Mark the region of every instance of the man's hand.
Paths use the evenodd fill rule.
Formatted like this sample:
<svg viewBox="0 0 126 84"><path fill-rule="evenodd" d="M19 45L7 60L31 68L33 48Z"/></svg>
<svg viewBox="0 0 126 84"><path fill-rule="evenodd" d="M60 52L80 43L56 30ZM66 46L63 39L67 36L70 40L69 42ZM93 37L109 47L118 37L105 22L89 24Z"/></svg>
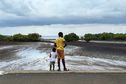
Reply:
<svg viewBox="0 0 126 84"><path fill-rule="evenodd" d="M66 42L64 42L64 49L67 45Z"/></svg>
<svg viewBox="0 0 126 84"><path fill-rule="evenodd" d="M56 44L57 43L54 43L54 47L57 47Z"/></svg>

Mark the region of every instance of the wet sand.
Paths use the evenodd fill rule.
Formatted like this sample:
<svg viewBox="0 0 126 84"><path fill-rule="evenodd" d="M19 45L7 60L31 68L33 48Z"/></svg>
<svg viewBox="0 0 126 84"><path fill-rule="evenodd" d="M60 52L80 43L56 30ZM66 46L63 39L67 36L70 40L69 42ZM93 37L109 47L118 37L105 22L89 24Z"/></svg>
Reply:
<svg viewBox="0 0 126 84"><path fill-rule="evenodd" d="M66 65L70 70L75 71L81 70L81 71L85 70L90 71L96 70L101 71L125 71L126 69L126 44L122 44L104 43L97 43L91 42L93 43L77 42L71 42L73 43L68 43L68 45L65 49ZM50 53L52 46L53 48L53 43L41 42L14 42L4 43L0 42L0 70L3 71L8 71L19 70L48 70L48 54ZM57 66L56 64L56 68L57 70Z"/></svg>
<svg viewBox="0 0 126 84"><path fill-rule="evenodd" d="M98 71L100 72L98 74L97 71L93 70L92 69L93 73L89 70L85 71L83 70L80 74L80 72L59 72L56 71L52 72L46 71L48 72L40 72L36 71L36 73L32 72L30 74L28 70L28 73L11 73L3 75L0 76L0 84L125 84L126 82L126 72L118 72L114 73L113 70L110 72L106 72L106 70L102 70L105 72ZM72 42L74 43L68 43L68 45L76 46L81 47L77 51L67 55L73 56L76 55L93 57L104 58L108 58L120 60L125 60L126 58L126 44L118 44L94 43L76 42ZM1 49L3 46L9 46L14 45L14 48L8 48L1 50L0 51L0 57L2 61L5 60L10 59L15 57L12 56L15 56L18 50L20 51L21 48L26 49L30 47L34 49L34 48L39 50L43 52L44 51L49 51L47 50L51 49L52 45L44 44L40 42L35 43L33 42L26 42L18 43L20 42L12 43L1 43L0 41L0 45ZM86 65L92 67L92 65L83 63L84 61L78 61L75 63L80 63L84 65ZM104 67L106 65L100 65ZM124 67L124 70L126 70L126 67ZM87 63L86 60L85 62ZM23 69L22 71L24 72ZM72 57L71 59L73 59ZM100 64L102 64L101 62ZM29 63L28 65L30 65ZM121 58L122 57L124 58ZM108 67L108 64L107 65Z"/></svg>
<svg viewBox="0 0 126 84"><path fill-rule="evenodd" d="M109 58L117 60L122 60L117 57L121 57L119 58L123 57L122 58L124 57L125 59L126 55L126 44L122 44L112 43L101 43L103 42L99 43L93 42L88 43L84 42L71 42L66 44L71 45L72 45L81 47L82 48L74 53L76 56L76 54L82 56L91 56L96 57L109 59ZM126 59L125 60L126 62Z"/></svg>
<svg viewBox="0 0 126 84"><path fill-rule="evenodd" d="M62 73L58 72L50 73L49 72L47 73L43 72L45 73L16 73L8 74L1 76L0 77L0 84L125 84L126 82L126 75L125 71L124 73L88 73L82 72L84 73L74 72L69 72L71 73L67 72L68 73L64 72Z"/></svg>
<svg viewBox="0 0 126 84"><path fill-rule="evenodd" d="M14 57L15 57L17 52L21 50L19 49L25 48L29 48L30 47L34 48L37 47L37 49L41 50L45 49L45 52L48 48L48 50L52 48L52 46L44 42L0 42L0 60L3 60L10 59ZM44 43L46 44L43 44Z"/></svg>
<svg viewBox="0 0 126 84"><path fill-rule="evenodd" d="M81 56L88 56L101 58L112 59L116 60L120 60L122 59L126 61L126 44L109 43L105 43L99 42L101 43L93 42L89 43L83 42L77 41L79 42L69 42L66 44L73 46L77 46L81 48L79 49L77 49L76 52L74 52L70 54L71 53L65 55L67 55L76 56L74 55ZM48 50L49 50L54 46L45 43L44 45L43 42L0 42L0 47L5 46L10 46L17 45L17 47L8 49L0 50L0 59L9 58L11 56L16 56L13 54L15 54L17 49L22 49L20 48L25 46L29 47L35 47L39 45L41 45L36 49L43 50L44 50L48 52ZM49 43L48 41L47 43ZM67 54L67 51L66 52Z"/></svg>
<svg viewBox="0 0 126 84"><path fill-rule="evenodd" d="M77 41L79 42L68 42L67 44L69 45L81 47L81 50L78 50L80 51L73 54L77 54L81 56L101 56L99 55L105 56L103 55L108 56L114 56L112 55L119 56L126 56L126 44L109 43L104 43L100 42L100 43L95 42L85 43L87 42L83 42ZM36 46L35 45L43 43L43 42L0 42L0 48L1 46L16 45L30 45L34 46L32 45ZM46 48L52 48L52 46L47 44L43 45L43 44L39 47L39 49ZM7 52L6 50L5 53ZM49 43L48 41L47 43Z"/></svg>

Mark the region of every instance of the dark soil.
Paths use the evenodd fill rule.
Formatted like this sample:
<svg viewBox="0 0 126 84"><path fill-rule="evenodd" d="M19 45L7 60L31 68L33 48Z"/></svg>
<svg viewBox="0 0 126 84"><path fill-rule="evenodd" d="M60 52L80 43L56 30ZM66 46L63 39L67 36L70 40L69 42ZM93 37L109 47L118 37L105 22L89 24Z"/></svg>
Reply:
<svg viewBox="0 0 126 84"><path fill-rule="evenodd" d="M82 48L75 53L78 54L82 56L92 56L97 57L112 58L113 56L113 59L116 59L116 56L119 57L117 56L122 57L126 57L126 44L122 44L110 43L97 43L93 42L89 43L83 42L70 42L66 44L71 45L72 45L81 47Z"/></svg>

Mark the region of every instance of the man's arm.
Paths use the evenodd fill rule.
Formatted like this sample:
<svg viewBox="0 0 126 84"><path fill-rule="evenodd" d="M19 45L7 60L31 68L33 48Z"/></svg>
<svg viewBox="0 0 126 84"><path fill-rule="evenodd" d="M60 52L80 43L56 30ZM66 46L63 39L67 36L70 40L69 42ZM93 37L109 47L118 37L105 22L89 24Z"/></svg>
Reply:
<svg viewBox="0 0 126 84"><path fill-rule="evenodd" d="M64 40L64 49L67 45L65 41Z"/></svg>
<svg viewBox="0 0 126 84"><path fill-rule="evenodd" d="M54 47L57 47L56 44L57 43L54 43Z"/></svg>

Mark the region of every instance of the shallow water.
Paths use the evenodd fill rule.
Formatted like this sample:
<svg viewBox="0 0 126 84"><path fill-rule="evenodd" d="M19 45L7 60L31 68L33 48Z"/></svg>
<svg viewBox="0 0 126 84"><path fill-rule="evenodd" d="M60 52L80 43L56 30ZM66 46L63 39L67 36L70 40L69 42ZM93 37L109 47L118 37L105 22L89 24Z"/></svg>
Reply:
<svg viewBox="0 0 126 84"><path fill-rule="evenodd" d="M12 48L14 47L12 46L1 46L0 49L1 50Z"/></svg>
<svg viewBox="0 0 126 84"><path fill-rule="evenodd" d="M45 45L44 42L43 44L27 45L14 45L4 46L0 47L0 50L10 50L16 46L17 48L16 52L12 52L10 53L15 53L15 56L12 56L13 59L10 58L5 60L0 59L0 71L6 71L29 70L49 70L49 53L51 50L50 48L46 48L44 47L40 49L38 49L41 45ZM126 70L126 61L115 60L111 59L99 58L90 57L86 56L80 56L72 54L74 52L78 49L80 49L79 47L73 46L67 46L65 50L66 57L65 55L66 63L66 65L70 70L75 71L79 71L83 70L88 71L96 70L101 71L122 71ZM57 68L57 62L56 64L56 70ZM48 44L48 46L50 45L52 44Z"/></svg>

